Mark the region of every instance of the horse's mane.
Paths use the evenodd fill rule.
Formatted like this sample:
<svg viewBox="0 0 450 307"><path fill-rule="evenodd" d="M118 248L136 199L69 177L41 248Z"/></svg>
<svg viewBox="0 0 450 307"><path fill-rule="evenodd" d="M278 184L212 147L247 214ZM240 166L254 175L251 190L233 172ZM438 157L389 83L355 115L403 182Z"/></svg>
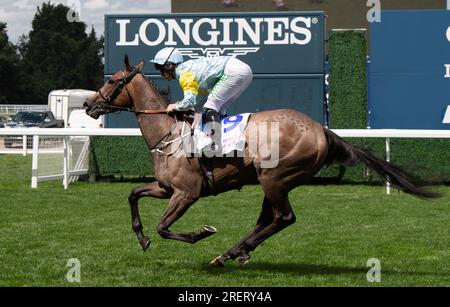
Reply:
<svg viewBox="0 0 450 307"><path fill-rule="evenodd" d="M169 85L166 89L162 89L157 86L151 79L144 75L143 75L148 84L152 87L160 94L163 99L163 101L166 105L166 106L171 103L171 91Z"/></svg>

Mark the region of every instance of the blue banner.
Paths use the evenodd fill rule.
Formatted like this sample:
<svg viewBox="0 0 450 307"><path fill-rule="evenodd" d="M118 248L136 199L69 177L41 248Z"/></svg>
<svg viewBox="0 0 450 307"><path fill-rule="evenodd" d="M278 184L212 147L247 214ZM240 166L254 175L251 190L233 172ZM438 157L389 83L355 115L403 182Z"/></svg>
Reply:
<svg viewBox="0 0 450 307"><path fill-rule="evenodd" d="M369 124L370 128L417 129L450 129L450 11L442 10L421 10L417 11L381 11L381 22L375 22L371 24L371 43L369 73Z"/></svg>

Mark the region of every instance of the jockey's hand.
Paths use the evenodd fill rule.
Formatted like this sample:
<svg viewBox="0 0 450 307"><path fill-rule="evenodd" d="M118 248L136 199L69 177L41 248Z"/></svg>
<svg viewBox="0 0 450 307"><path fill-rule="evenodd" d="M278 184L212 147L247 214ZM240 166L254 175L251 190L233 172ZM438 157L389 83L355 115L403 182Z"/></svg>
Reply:
<svg viewBox="0 0 450 307"><path fill-rule="evenodd" d="M169 104L166 109L166 112L169 114L174 112L175 111L175 107L174 104Z"/></svg>

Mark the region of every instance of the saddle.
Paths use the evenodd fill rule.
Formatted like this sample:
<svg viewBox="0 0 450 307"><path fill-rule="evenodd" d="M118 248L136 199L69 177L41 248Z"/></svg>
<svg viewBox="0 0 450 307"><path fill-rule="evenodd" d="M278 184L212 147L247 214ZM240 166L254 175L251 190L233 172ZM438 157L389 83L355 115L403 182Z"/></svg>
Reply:
<svg viewBox="0 0 450 307"><path fill-rule="evenodd" d="M205 189L209 195L216 195L216 179L220 179L224 173L228 173L241 167L242 159L238 158L237 152L242 152L244 148L245 142L244 130L251 114L247 113L229 117L222 118L222 153L218 155L204 155L203 148L211 143L211 139L203 130L205 126L205 113L190 111L183 114L183 118L190 126L192 139L196 142L197 156L203 171L203 175L205 179ZM222 158L229 153L232 158L225 161Z"/></svg>

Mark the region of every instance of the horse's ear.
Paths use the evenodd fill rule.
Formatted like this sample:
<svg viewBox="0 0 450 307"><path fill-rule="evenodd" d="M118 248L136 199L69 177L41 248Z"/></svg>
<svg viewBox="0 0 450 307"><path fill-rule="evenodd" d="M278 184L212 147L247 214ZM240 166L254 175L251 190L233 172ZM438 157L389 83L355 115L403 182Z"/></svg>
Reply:
<svg viewBox="0 0 450 307"><path fill-rule="evenodd" d="M124 58L125 70L128 71L132 70L132 69L129 63L129 59L127 54L125 54Z"/></svg>
<svg viewBox="0 0 450 307"><path fill-rule="evenodd" d="M140 71L142 71L144 67L145 63L145 61L143 60L135 66L135 70L136 69Z"/></svg>

